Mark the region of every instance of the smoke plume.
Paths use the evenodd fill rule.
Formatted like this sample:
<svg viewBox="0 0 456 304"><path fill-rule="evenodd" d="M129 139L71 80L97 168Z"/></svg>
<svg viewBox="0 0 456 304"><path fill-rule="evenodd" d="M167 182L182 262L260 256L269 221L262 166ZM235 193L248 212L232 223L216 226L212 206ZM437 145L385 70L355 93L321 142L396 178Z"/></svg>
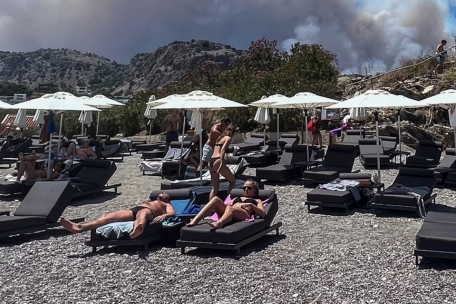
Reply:
<svg viewBox="0 0 456 304"><path fill-rule="evenodd" d="M0 50L5 51L30 51L42 48L69 48L98 54L125 63L137 53L150 52L161 46L176 40L204 39L229 44L237 48L246 49L251 41L263 37L279 41L280 47L286 50L295 42L322 44L327 49L337 54L342 70L356 72L382 71L396 67L403 57L416 57L436 47L441 39L447 39L452 46L452 34L456 34L454 11L456 0L304 0L228 0L98 0L94 1L88 0L0 0Z"/></svg>

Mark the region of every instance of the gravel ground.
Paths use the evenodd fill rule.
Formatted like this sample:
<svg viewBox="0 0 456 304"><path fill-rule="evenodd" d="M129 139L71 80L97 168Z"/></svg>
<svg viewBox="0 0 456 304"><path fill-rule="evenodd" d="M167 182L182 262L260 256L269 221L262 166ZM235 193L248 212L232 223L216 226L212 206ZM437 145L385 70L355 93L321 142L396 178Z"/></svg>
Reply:
<svg viewBox="0 0 456 304"><path fill-rule="evenodd" d="M181 255L179 249L163 246L154 246L148 254L129 248L104 249L95 255L82 243L89 238L89 234L69 235L60 229L2 240L0 244L0 303L453 303L456 283L453 262L437 261L416 269L413 253L416 234L422 223L420 219L394 214L378 217L372 214L372 210L358 209L348 215L335 213L325 215L314 212L308 213L304 203L307 192L311 190L298 185L272 186L276 189L281 205L276 221L283 221L282 236L269 235L242 249L240 257L227 252L191 249L187 255ZM79 200L65 211L67 217L85 217L90 220L110 211L131 207L157 189L160 179L156 177L142 176L138 169L139 156L135 155L118 164L119 169L111 182L123 182L120 196L105 194ZM444 189L437 189L438 199L432 210L452 211L456 207L454 192ZM383 180L388 186L395 177L397 170L383 170ZM0 201L2 210L14 210L18 201ZM4 175L13 170L3 169L0 174Z"/></svg>

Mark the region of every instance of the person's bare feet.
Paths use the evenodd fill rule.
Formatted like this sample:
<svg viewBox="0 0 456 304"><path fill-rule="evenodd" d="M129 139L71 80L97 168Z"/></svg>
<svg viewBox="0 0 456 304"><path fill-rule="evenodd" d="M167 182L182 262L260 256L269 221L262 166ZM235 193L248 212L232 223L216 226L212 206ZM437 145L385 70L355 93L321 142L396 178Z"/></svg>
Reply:
<svg viewBox="0 0 456 304"><path fill-rule="evenodd" d="M214 221L216 222L212 222L208 224L214 229L222 228L222 226L220 222L218 221Z"/></svg>
<svg viewBox="0 0 456 304"><path fill-rule="evenodd" d="M192 227L197 225L198 223L195 221L193 220L189 222L186 226L188 227Z"/></svg>
<svg viewBox="0 0 456 304"><path fill-rule="evenodd" d="M133 239L137 237L143 233L144 229L144 228L143 224L138 224L133 230L130 234L130 238Z"/></svg>
<svg viewBox="0 0 456 304"><path fill-rule="evenodd" d="M61 217L60 220L61 225L66 229L73 233L81 233L82 231L82 229L76 224L70 221L63 217Z"/></svg>

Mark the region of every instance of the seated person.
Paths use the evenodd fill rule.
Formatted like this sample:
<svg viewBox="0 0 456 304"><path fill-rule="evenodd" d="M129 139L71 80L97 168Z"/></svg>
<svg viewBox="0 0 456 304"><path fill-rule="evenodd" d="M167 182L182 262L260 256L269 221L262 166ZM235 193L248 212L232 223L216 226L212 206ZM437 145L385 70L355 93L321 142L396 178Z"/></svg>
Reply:
<svg viewBox="0 0 456 304"><path fill-rule="evenodd" d="M12 149L14 149L14 145L12 144L13 136L9 135L8 135L4 141L2 145L0 150L0 154L2 155L8 151Z"/></svg>
<svg viewBox="0 0 456 304"><path fill-rule="evenodd" d="M39 180L47 177L47 171L44 166L45 164L43 163L40 170L35 170L36 159L40 158L36 155L36 151L34 149L29 156L24 156L22 152L17 156L21 161L16 180L20 181L22 176L24 176L26 180ZM53 180L59 178L60 175L63 168L62 162L56 162L53 167L49 179Z"/></svg>
<svg viewBox="0 0 456 304"><path fill-rule="evenodd" d="M240 197L234 198L228 206L218 197L213 197L209 202L196 216L187 226L190 227L197 225L202 219L213 214L214 212L218 214L219 220L208 224L214 228L214 229L221 228L230 222L240 222L249 219L253 216L257 216L262 218L266 215L264 207L261 200L254 197L258 197L259 188L257 182L253 180L247 180L243 185L244 196Z"/></svg>
<svg viewBox="0 0 456 304"><path fill-rule="evenodd" d="M59 154L63 156L65 155L68 148L71 143L66 137L62 137L61 141L60 139L60 144L56 143L48 143L44 150L45 154L40 157L43 158L48 158L49 149L51 149L51 158L53 159L59 155ZM60 153L57 151L59 147L60 145Z"/></svg>
<svg viewBox="0 0 456 304"><path fill-rule="evenodd" d="M140 204L139 205L128 210L123 210L107 214L94 221L82 224L77 224L70 221L63 217L60 218L61 225L66 229L74 233L80 233L86 231L92 230L110 223L121 222L134 221L133 230L130 234L130 238L134 239L143 233L145 225L149 222L162 222L168 218L175 216L175 211L170 202L170 197L168 193L163 192L158 195L157 200L151 201L145 201Z"/></svg>
<svg viewBox="0 0 456 304"><path fill-rule="evenodd" d="M197 135L193 136L192 141L192 145L190 154L187 160L181 160L181 163L188 166L190 164L191 164L196 168L200 167L199 166L200 153L199 152L199 139L200 137L198 133ZM198 178L199 176L199 171L196 172L197 176ZM204 133L203 135L203 141L204 139Z"/></svg>
<svg viewBox="0 0 456 304"><path fill-rule="evenodd" d="M94 159L98 158L94 150L90 147L90 143L89 139L83 139L82 142L82 147L78 148L77 149L75 143L70 143L67 149L66 153L66 157L68 158L72 157L76 158L85 159L83 160L90 158Z"/></svg>

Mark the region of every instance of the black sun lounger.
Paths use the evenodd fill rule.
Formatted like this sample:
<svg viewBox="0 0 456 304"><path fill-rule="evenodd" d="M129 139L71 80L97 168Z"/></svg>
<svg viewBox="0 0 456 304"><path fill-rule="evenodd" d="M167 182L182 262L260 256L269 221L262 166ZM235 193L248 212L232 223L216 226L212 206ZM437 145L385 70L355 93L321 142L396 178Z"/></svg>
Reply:
<svg viewBox="0 0 456 304"><path fill-rule="evenodd" d="M246 139L246 141L242 143L231 144L230 147L237 147L237 152L236 152L238 155L260 150L261 147L265 144L265 140L269 140L268 136L264 136L264 134L251 133L250 137Z"/></svg>
<svg viewBox="0 0 456 304"><path fill-rule="evenodd" d="M356 148L354 145L350 145L330 144L327 151L326 155L323 161L322 166L311 168L305 171L304 170L303 179L305 185L309 184L326 183L334 180L338 178L340 173L350 173L352 170L354 162L356 158Z"/></svg>
<svg viewBox="0 0 456 304"><path fill-rule="evenodd" d="M416 212L420 215L420 210L417 196L409 192L422 192L422 206L425 207L429 203L436 200L435 199L437 195L432 193L436 183L436 179L433 170L414 168L401 167L397 176L392 185L385 189L385 190L374 195L374 201L371 205L375 210L382 209L410 211ZM428 187L425 189L422 187Z"/></svg>
<svg viewBox="0 0 456 304"><path fill-rule="evenodd" d="M106 160L93 159L89 159L84 161L82 166L79 171L75 177L71 179L71 183L77 190L74 197L78 197L90 194L101 192L110 189L114 189L116 194L118 188L122 184L114 184L108 185L109 180L113 176L117 169L117 166L112 161Z"/></svg>
<svg viewBox="0 0 456 304"><path fill-rule="evenodd" d="M380 142L383 149L383 154L391 156L389 155L391 155L395 152L398 144L398 138L393 136L380 136Z"/></svg>
<svg viewBox="0 0 456 304"><path fill-rule="evenodd" d="M407 157L406 164L407 167L430 168L437 166L440 160L442 151L442 142L428 141L420 141L416 150L415 155Z"/></svg>
<svg viewBox="0 0 456 304"><path fill-rule="evenodd" d="M427 213L426 217L423 224L418 232L416 236L416 246L414 252L416 259L416 264L418 265L420 256L423 257L450 259L456 259L456 213L432 212L433 211Z"/></svg>
<svg viewBox="0 0 456 304"><path fill-rule="evenodd" d="M123 145L121 141L119 140L113 140L111 141L106 141L105 144L104 148L100 153L100 158L104 159L108 159L121 158L122 161L124 157L122 153L123 149Z"/></svg>
<svg viewBox="0 0 456 304"><path fill-rule="evenodd" d="M85 245L92 247L92 251L96 253L97 247L120 246L143 246L145 251L148 251L148 245L152 242L164 239L174 241L178 239L180 230L184 223L183 221L177 225L171 226L163 226L162 223L156 223L150 222L145 228L144 232L138 237L134 239L130 238L128 233L124 233L118 239L118 235L112 232L106 237L98 233L96 229L92 230L91 229L90 240L85 242ZM191 189L176 189L172 190L165 190L170 195L171 203L176 210L175 203L184 201L188 204L191 204L196 198L196 196ZM155 200L159 194L164 191L159 190L151 192L150 199Z"/></svg>
<svg viewBox="0 0 456 304"><path fill-rule="evenodd" d="M191 247L227 250L234 250L239 254L240 248L251 243L256 240L274 230L279 234L279 229L282 225L281 221L273 224L273 222L278 210L278 202L277 197L272 190L260 190L259 194L259 198L264 201L274 195L273 201L265 207L266 215L265 219L256 219L252 222L238 222L229 224L224 227L215 230L209 225L207 221L203 221L199 224L193 227L184 227L181 229L180 238L176 243L177 247L181 247L181 252L185 254L185 247ZM231 197L242 197L242 189L236 189L231 192Z"/></svg>
<svg viewBox="0 0 456 304"><path fill-rule="evenodd" d="M448 175L453 172L452 176L456 176L456 160L455 149L453 148L447 148L445 151L445 155L437 167L428 169L433 170L436 177L436 183L441 185L452 184L452 179L448 180ZM446 182L448 181L449 183Z"/></svg>
<svg viewBox="0 0 456 304"><path fill-rule="evenodd" d="M319 188L311 191L307 194L307 199L305 203L308 207L309 212L311 210L311 206L334 208L343 209L348 212L350 208L356 204L357 202L353 194L350 190L346 190L340 191ZM344 180L357 181L357 182L364 181L371 181L371 174L367 173L341 173L339 177L335 182Z"/></svg>
<svg viewBox="0 0 456 304"><path fill-rule="evenodd" d="M0 226L0 238L8 237L14 235L38 231L60 226L59 219L65 209L69 204L74 193L74 189L68 181L55 181L51 182L36 182L32 188L14 212L11 217L8 212L0 212ZM71 221L79 222L84 221L82 217Z"/></svg>
<svg viewBox="0 0 456 304"><path fill-rule="evenodd" d="M374 139L360 139L359 142L360 159L362 164L365 168L377 168L377 150L378 150L380 161L380 167L383 168L387 167L391 167L391 156L385 154L381 143L378 147L375 137Z"/></svg>
<svg viewBox="0 0 456 304"><path fill-rule="evenodd" d="M297 177L300 171L295 169L294 163L298 162L307 161L307 150L306 145L286 145L284 151L280 160L278 164L256 169L256 176L261 179L264 179L270 181L276 181L285 182L293 178ZM313 146L309 146L309 154L318 149Z"/></svg>

